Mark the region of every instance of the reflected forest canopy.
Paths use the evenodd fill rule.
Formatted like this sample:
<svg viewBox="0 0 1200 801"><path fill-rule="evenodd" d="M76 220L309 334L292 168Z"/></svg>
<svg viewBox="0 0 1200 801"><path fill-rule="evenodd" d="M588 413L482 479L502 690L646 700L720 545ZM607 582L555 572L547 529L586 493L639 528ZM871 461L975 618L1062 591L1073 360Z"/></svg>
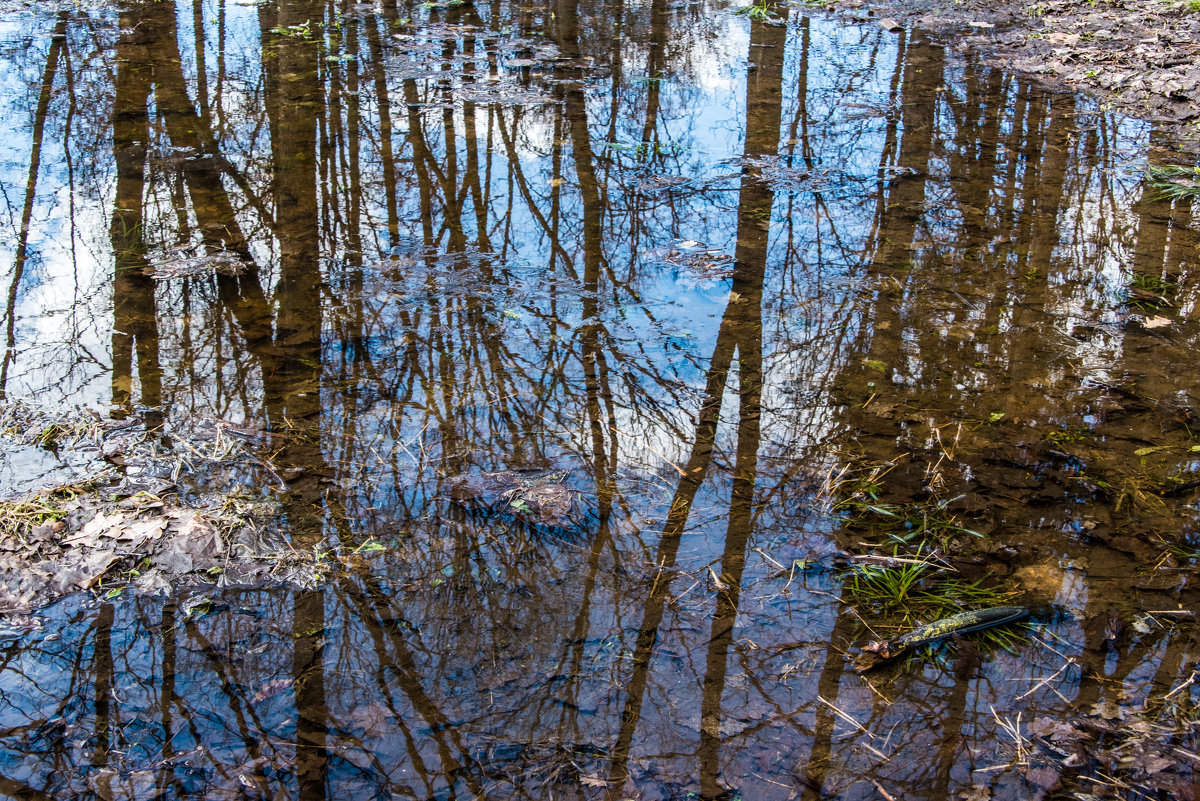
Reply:
<svg viewBox="0 0 1200 801"><path fill-rule="evenodd" d="M1175 143L1152 125L986 66L915 29L892 30L803 5L607 0L320 3L309 0L90 0L6 8L0 28L3 177L4 354L0 371L0 794L22 799L859 799L1194 798L1200 757L1199 510L1200 217L1192 193L1165 193L1145 176L1175 162ZM937 637L860 674L854 658L926 623L997 607L1020 607L1020 621Z"/></svg>

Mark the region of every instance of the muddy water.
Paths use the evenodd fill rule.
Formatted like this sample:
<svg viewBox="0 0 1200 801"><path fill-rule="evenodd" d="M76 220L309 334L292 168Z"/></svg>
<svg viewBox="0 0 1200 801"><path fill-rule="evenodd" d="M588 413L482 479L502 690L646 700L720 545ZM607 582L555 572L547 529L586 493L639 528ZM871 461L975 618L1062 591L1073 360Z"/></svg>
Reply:
<svg viewBox="0 0 1200 801"><path fill-rule="evenodd" d="M1015 798L1113 791L1103 769L1033 744L1033 722L1148 718L1195 705L1197 532L1197 216L1187 201L1164 201L1140 179L1147 163L1170 162L1171 146L1147 125L968 62L913 32L892 33L791 9L766 22L708 3L408 4L195 1L7 11L0 26L6 340L0 386L6 401L154 422L168 451L216 422L246 432L260 456L231 492L273 505L281 543L335 566L309 583L215 585L171 595L80 593L5 625L0 673L0 792L17 798ZM842 506L872 469L879 503L942 510L976 531L953 566L1035 609L1031 625L1008 648L962 646L863 677L851 671L845 654L897 621L849 590L847 560L881 545ZM10 447L0 474L7 496L88 473L90 461L52 448ZM551 470L572 506L534 515L484 476ZM217 505L203 476L182 471L176 492L188 505ZM1142 766L1186 786L1186 767Z"/></svg>

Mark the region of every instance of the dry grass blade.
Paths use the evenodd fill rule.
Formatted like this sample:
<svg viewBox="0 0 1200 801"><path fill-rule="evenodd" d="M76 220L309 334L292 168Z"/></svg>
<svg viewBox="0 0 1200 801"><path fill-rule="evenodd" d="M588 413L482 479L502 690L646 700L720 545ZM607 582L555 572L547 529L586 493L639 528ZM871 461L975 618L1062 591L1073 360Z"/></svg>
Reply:
<svg viewBox="0 0 1200 801"><path fill-rule="evenodd" d="M1002 731L1013 741L1015 749L1015 756L1013 764L1023 764L1027 763L1030 750L1030 742L1021 734L1021 721L1022 713L1018 712L1015 719L1003 718L996 711L993 706L989 705L992 716Z"/></svg>

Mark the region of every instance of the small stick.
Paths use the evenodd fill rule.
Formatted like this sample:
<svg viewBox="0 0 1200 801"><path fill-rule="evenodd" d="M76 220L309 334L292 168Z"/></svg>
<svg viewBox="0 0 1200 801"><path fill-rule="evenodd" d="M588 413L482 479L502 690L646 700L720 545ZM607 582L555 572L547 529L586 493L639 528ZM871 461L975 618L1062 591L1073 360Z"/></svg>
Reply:
<svg viewBox="0 0 1200 801"><path fill-rule="evenodd" d="M709 565L708 570L711 576L717 591L722 591L726 588L724 584L715 572L711 566Z"/></svg>
<svg viewBox="0 0 1200 801"><path fill-rule="evenodd" d="M1022 700L1050 682L1065 670L1074 664L1074 659L1068 658L1067 662L1053 674L1045 678L1032 687L1026 692L1014 699L1018 701Z"/></svg>
<svg viewBox="0 0 1200 801"><path fill-rule="evenodd" d="M874 735L848 714L826 699L822 695L818 695L817 700L830 708L839 718L855 727L859 731L864 734L873 739Z"/></svg>
<svg viewBox="0 0 1200 801"><path fill-rule="evenodd" d="M683 598L703 580L703 577L696 579L689 587L682 592L678 594L672 599L672 603L677 602Z"/></svg>
<svg viewBox="0 0 1200 801"><path fill-rule="evenodd" d="M1037 641L1042 645L1052 651L1066 661L1072 661L1074 657L1069 657L1064 654L1045 641L1031 636L1031 640ZM1056 635L1050 634L1061 642L1062 640Z"/></svg>
<svg viewBox="0 0 1200 801"><path fill-rule="evenodd" d="M751 549L758 553L765 559L775 565L778 569L783 570L787 569L784 565L770 556L761 548L756 546Z"/></svg>
<svg viewBox="0 0 1200 801"><path fill-rule="evenodd" d="M1190 686L1196 681L1197 677L1196 671L1192 671L1192 672L1188 679L1163 697L1164 701L1168 699Z"/></svg>
<svg viewBox="0 0 1200 801"><path fill-rule="evenodd" d="M1174 747L1173 752L1189 759L1199 764L1200 764L1200 755L1195 754L1180 747Z"/></svg>
<svg viewBox="0 0 1200 801"><path fill-rule="evenodd" d="M883 798L887 801L895 801L895 798L884 789L877 780L872 779L871 782Z"/></svg>

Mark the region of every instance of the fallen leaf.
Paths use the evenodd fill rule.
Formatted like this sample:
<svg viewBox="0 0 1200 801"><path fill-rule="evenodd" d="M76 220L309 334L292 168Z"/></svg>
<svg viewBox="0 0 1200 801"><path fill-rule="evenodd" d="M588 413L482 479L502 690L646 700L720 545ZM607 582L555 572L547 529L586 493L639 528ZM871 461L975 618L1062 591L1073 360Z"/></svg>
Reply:
<svg viewBox="0 0 1200 801"><path fill-rule="evenodd" d="M376 731L385 731L395 717L393 712L377 702L372 702L357 706L350 712L347 729L351 731L361 731L368 735Z"/></svg>
<svg viewBox="0 0 1200 801"><path fill-rule="evenodd" d="M1090 712L1091 715L1098 716L1105 720L1123 720L1125 716L1124 712L1115 701L1108 699L1104 699L1094 705Z"/></svg>
<svg viewBox="0 0 1200 801"><path fill-rule="evenodd" d="M168 593L172 587L159 570L152 569L142 573L134 579L131 583L139 592L151 595L164 594Z"/></svg>
<svg viewBox="0 0 1200 801"><path fill-rule="evenodd" d="M1056 720L1046 717L1038 717L1029 726L1029 730L1033 735L1045 738L1058 743L1071 743L1084 739L1086 735L1067 722Z"/></svg>
<svg viewBox="0 0 1200 801"><path fill-rule="evenodd" d="M174 524L176 532L160 546L159 552L152 558L152 564L166 571L179 574L199 570L204 570L217 564L217 557L225 552L225 545L215 527L200 515L195 514Z"/></svg>
<svg viewBox="0 0 1200 801"><path fill-rule="evenodd" d="M267 682L262 685L260 689L250 700L254 703L258 703L278 694L292 686L294 680L291 678L279 678Z"/></svg>
<svg viewBox="0 0 1200 801"><path fill-rule="evenodd" d="M1148 775L1152 775L1166 769L1174 764L1172 761L1153 754L1146 753L1138 756L1133 760L1133 766L1142 770Z"/></svg>
<svg viewBox="0 0 1200 801"><path fill-rule="evenodd" d="M959 801L990 801L992 797L992 793L990 787L984 784L973 784L970 789L962 792L959 797Z"/></svg>
<svg viewBox="0 0 1200 801"><path fill-rule="evenodd" d="M95 550L88 554L69 572L72 582L81 589L88 589L98 580L119 557L114 550Z"/></svg>
<svg viewBox="0 0 1200 801"><path fill-rule="evenodd" d="M1035 785L1043 790L1050 790L1059 782L1061 773L1053 767L1045 766L1027 770L1025 775L1028 781Z"/></svg>
<svg viewBox="0 0 1200 801"><path fill-rule="evenodd" d="M1159 316L1148 317L1143 323L1143 326L1148 329L1155 329L1168 326L1171 324L1171 320L1167 318Z"/></svg>
<svg viewBox="0 0 1200 801"><path fill-rule="evenodd" d="M80 545L86 547L95 547L102 536L107 536L111 530L121 525L126 518L118 512L109 514L99 513L88 522L76 533L64 538L63 543L67 545Z"/></svg>
<svg viewBox="0 0 1200 801"><path fill-rule="evenodd" d="M108 533L109 537L119 541L126 541L131 543L131 548L135 549L148 540L156 540L164 534L168 524L167 518L156 517L142 520L137 520L115 528Z"/></svg>

